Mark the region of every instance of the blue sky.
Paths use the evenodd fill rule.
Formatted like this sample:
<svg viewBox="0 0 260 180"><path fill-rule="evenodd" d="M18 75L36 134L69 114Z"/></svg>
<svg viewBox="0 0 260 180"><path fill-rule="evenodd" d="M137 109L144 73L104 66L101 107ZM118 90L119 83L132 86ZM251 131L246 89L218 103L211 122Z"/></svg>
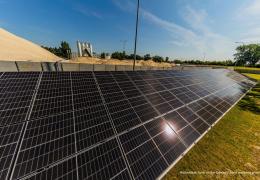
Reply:
<svg viewBox="0 0 260 180"><path fill-rule="evenodd" d="M260 42L260 0L162 0L141 0L141 14L138 47L138 54L144 54L148 53L155 55L169 56L173 59L177 58L182 59L203 59L204 53L207 59L214 60L233 58L236 41L243 41L247 43L253 43ZM0 0L0 26L11 32L42 45L51 46L58 46L60 41L64 40L68 41L74 50L76 50L76 40L90 41L93 45L96 52L110 52L123 49L121 40L127 40L126 49L128 53L132 53L135 27L135 10L137 0Z"/></svg>

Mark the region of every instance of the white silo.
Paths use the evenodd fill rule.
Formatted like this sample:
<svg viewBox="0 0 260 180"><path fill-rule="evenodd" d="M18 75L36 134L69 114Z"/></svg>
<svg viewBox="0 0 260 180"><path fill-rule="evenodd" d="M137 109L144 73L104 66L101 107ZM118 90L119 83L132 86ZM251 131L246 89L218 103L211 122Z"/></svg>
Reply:
<svg viewBox="0 0 260 180"><path fill-rule="evenodd" d="M80 57L82 57L82 46L80 41L77 41L78 55Z"/></svg>

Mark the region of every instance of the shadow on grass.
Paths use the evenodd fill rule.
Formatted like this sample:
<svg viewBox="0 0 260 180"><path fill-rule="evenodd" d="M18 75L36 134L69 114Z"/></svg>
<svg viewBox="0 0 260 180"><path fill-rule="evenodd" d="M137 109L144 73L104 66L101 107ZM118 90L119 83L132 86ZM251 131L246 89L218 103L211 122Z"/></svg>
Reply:
<svg viewBox="0 0 260 180"><path fill-rule="evenodd" d="M242 100L238 103L239 107L243 110L247 110L251 112L256 114L260 114L260 104L259 106L260 102L260 83L258 83Z"/></svg>

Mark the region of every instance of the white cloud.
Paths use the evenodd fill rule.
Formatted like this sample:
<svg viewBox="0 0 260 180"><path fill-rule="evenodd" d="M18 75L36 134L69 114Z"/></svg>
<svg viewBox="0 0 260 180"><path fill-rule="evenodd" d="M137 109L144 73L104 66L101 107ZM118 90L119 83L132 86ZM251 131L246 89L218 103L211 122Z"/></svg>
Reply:
<svg viewBox="0 0 260 180"><path fill-rule="evenodd" d="M255 28L251 27L253 28L249 28L249 30L244 33L242 33L242 39L241 41L248 43L260 43L260 27L253 27Z"/></svg>
<svg viewBox="0 0 260 180"><path fill-rule="evenodd" d="M136 6L131 2L128 0L112 0L113 3L122 10L127 12L131 12L134 11Z"/></svg>
<svg viewBox="0 0 260 180"><path fill-rule="evenodd" d="M233 44L232 40L227 37L224 36L213 31L207 23L208 22L212 22L212 20L208 18L208 13L204 10L196 10L192 8L189 6L187 6L185 11L184 12L183 17L187 24L192 30L196 32L197 36L199 37L200 43L201 45L200 50L202 50L208 54L210 54L211 58L217 57L226 58L231 58L234 45Z"/></svg>
<svg viewBox="0 0 260 180"><path fill-rule="evenodd" d="M242 25L241 30L242 31L240 37L239 36L240 41L242 41L246 43L260 43L260 38L259 40L260 34L260 0L252 0L247 3L241 5L236 12L235 19L236 20L238 24Z"/></svg>
<svg viewBox="0 0 260 180"><path fill-rule="evenodd" d="M170 44L180 47L185 50L187 55L192 52L193 57L196 58L202 57L202 53L207 52L208 58L212 59L227 58L232 58L233 44L229 39L223 36L216 33L212 32L205 22L207 18L207 14L205 10L201 10L197 11L191 7L187 6L182 16L184 20L189 28L177 24L177 23L163 19L145 9L141 9L141 12L144 19L152 23L158 27L163 29L169 32L170 40ZM121 9L125 11L133 12L135 6L129 1L124 1L124 2L117 0L112 1Z"/></svg>
<svg viewBox="0 0 260 180"><path fill-rule="evenodd" d="M99 19L103 19L102 13L101 15L99 12L91 10L88 8L82 5L76 5L73 9L78 12L85 16L98 18Z"/></svg>
<svg viewBox="0 0 260 180"><path fill-rule="evenodd" d="M247 5L247 6L244 10L245 13L249 15L255 16L258 15L256 16L260 15L260 1L258 0L255 0L251 1L251 3Z"/></svg>

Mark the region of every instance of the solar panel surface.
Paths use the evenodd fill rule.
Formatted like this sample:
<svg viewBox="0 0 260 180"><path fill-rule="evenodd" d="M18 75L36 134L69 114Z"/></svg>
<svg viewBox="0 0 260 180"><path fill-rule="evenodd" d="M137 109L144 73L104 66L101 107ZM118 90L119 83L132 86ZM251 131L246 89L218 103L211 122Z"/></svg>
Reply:
<svg viewBox="0 0 260 180"><path fill-rule="evenodd" d="M201 70L199 71L153 71L121 72L65 72L23 73L0 73L0 179L149 179L154 179L158 177L168 168L212 126L228 110L255 84L245 77L229 70Z"/></svg>

